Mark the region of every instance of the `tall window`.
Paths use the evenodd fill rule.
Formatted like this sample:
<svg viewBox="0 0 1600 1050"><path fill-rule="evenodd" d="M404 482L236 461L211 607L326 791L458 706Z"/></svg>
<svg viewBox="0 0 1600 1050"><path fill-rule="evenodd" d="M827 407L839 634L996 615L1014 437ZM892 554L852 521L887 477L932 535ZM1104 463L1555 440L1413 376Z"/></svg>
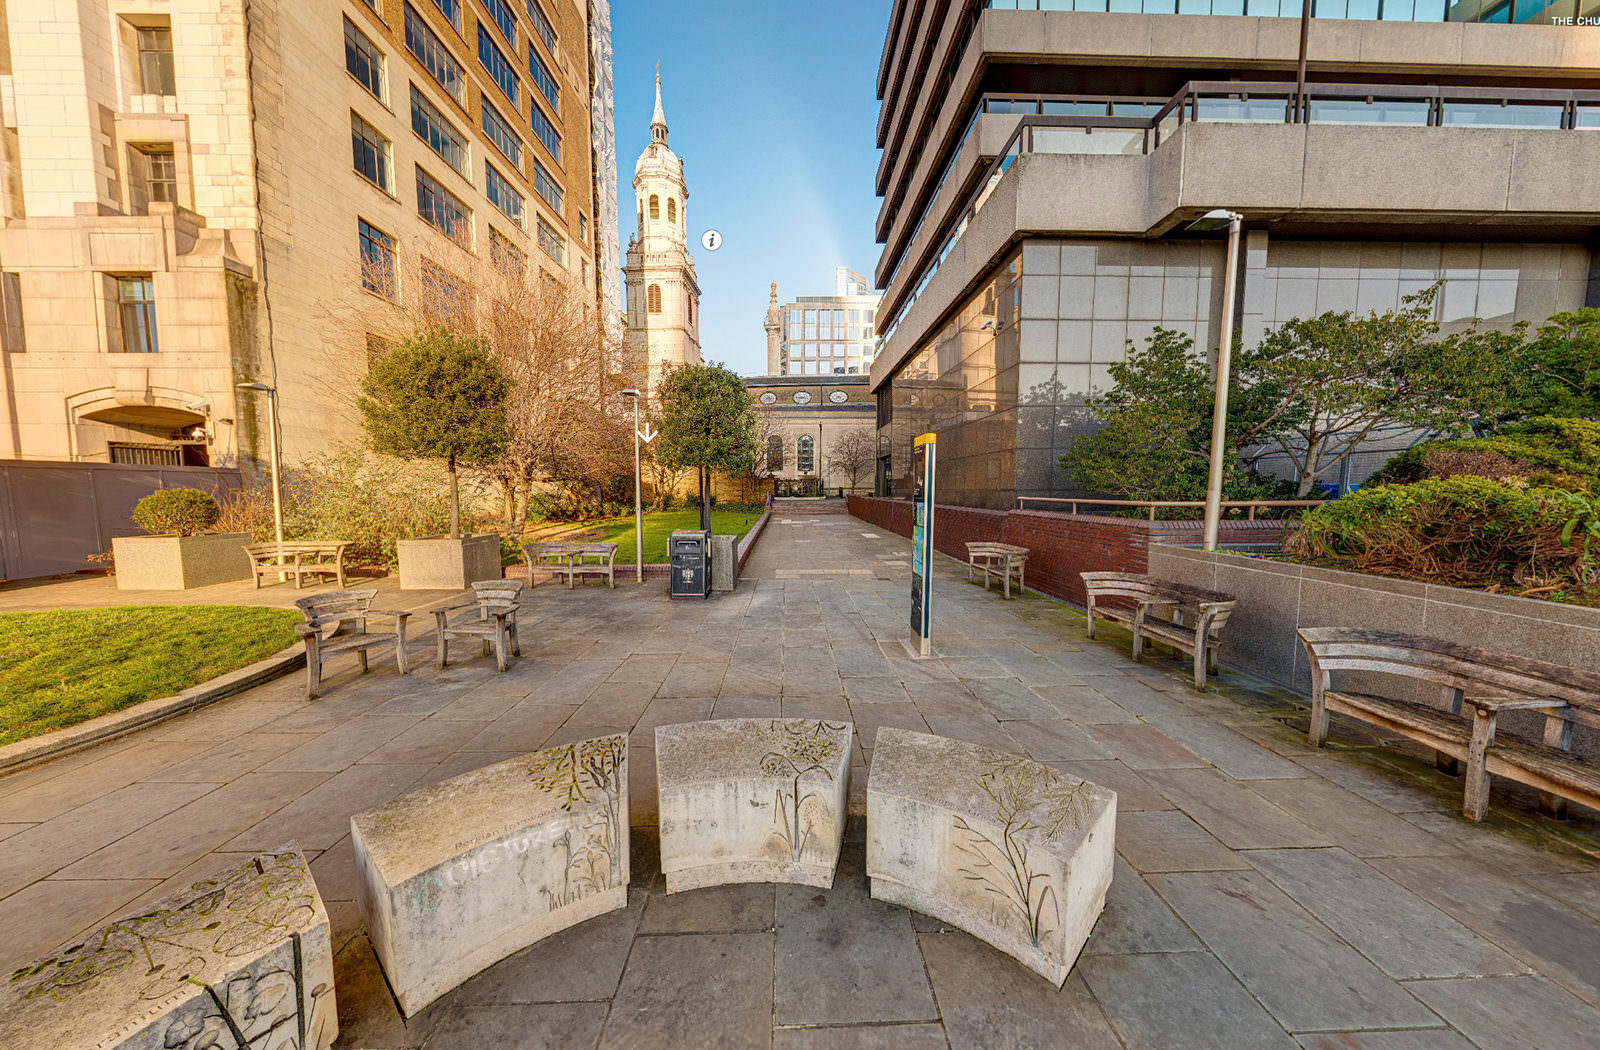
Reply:
<svg viewBox="0 0 1600 1050"><path fill-rule="evenodd" d="M558 83L538 55L530 42L528 49L528 63L530 74L537 88L547 98L559 115L560 109L560 96Z"/></svg>
<svg viewBox="0 0 1600 1050"><path fill-rule="evenodd" d="M540 248L553 260L559 264L564 264L565 239L541 216L536 216L537 238Z"/></svg>
<svg viewBox="0 0 1600 1050"><path fill-rule="evenodd" d="M152 274L121 275L116 278L117 307L122 345L115 352L130 353L155 353L159 351L156 323Z"/></svg>
<svg viewBox="0 0 1600 1050"><path fill-rule="evenodd" d="M505 0L485 0L485 6L507 39L514 47L516 43L516 27L515 16L512 10Z"/></svg>
<svg viewBox="0 0 1600 1050"><path fill-rule="evenodd" d="M806 475L814 472L815 462L814 450L815 446L815 439L809 436L801 436L797 442L797 469L799 474ZM814 362L813 365L812 374L814 374Z"/></svg>
<svg viewBox="0 0 1600 1050"><path fill-rule="evenodd" d="M767 440L766 467L769 472L777 472L783 470L784 460L784 443L782 437L778 435L770 435Z"/></svg>
<svg viewBox="0 0 1600 1050"><path fill-rule="evenodd" d="M588 223L587 216L580 213L578 227L580 242L587 243L587 225Z"/></svg>
<svg viewBox="0 0 1600 1050"><path fill-rule="evenodd" d="M471 317L474 299L471 288L465 280L423 257L419 265L419 283L423 312L431 319L442 321L465 320Z"/></svg>
<svg viewBox="0 0 1600 1050"><path fill-rule="evenodd" d="M518 101L518 79L510 62L496 44L481 21L478 25L478 55L481 63L504 94L515 106Z"/></svg>
<svg viewBox="0 0 1600 1050"><path fill-rule="evenodd" d="M492 165L486 164L486 194L491 203L520 228L523 224L524 198L505 177L500 174Z"/></svg>
<svg viewBox="0 0 1600 1050"><path fill-rule="evenodd" d="M551 207L559 216L562 212L563 192L561 186L550 174L536 158L533 162L533 181L536 191ZM583 224L580 219L580 231Z"/></svg>
<svg viewBox="0 0 1600 1050"><path fill-rule="evenodd" d="M538 104L534 103L531 107L531 124L536 137L543 143L557 163L562 162L562 147L560 134L553 123L546 117Z"/></svg>
<svg viewBox="0 0 1600 1050"><path fill-rule="evenodd" d="M651 284L647 290L647 312L652 313L662 313L662 294L661 287L656 284Z"/></svg>
<svg viewBox="0 0 1600 1050"><path fill-rule="evenodd" d="M140 78L141 93L168 96L175 95L175 73L171 31L169 27L139 27L136 31L136 37Z"/></svg>
<svg viewBox="0 0 1600 1050"><path fill-rule="evenodd" d="M390 141L356 113L351 113L353 164L357 172L384 191L391 191L390 170Z"/></svg>
<svg viewBox="0 0 1600 1050"><path fill-rule="evenodd" d="M466 101L464 71L442 41L416 12L409 2L404 6L405 44L431 76L458 104L465 105Z"/></svg>
<svg viewBox="0 0 1600 1050"><path fill-rule="evenodd" d="M491 226L489 235L491 263L501 272L510 276L521 278L526 272L526 255L506 237Z"/></svg>
<svg viewBox="0 0 1600 1050"><path fill-rule="evenodd" d="M372 41L347 18L343 20L346 66L349 73L376 98L382 102L385 98L384 80L385 62L383 54Z"/></svg>
<svg viewBox="0 0 1600 1050"><path fill-rule="evenodd" d="M676 224L677 218L677 211L675 199L669 197L667 201L667 216L669 223Z"/></svg>
<svg viewBox="0 0 1600 1050"><path fill-rule="evenodd" d="M537 0L526 0L526 8L529 16L536 30L548 48L553 54L557 39L553 26L545 15Z"/></svg>
<svg viewBox="0 0 1600 1050"><path fill-rule="evenodd" d="M659 219L660 213L659 196L652 194L648 200L648 210L650 219Z"/></svg>
<svg viewBox="0 0 1600 1050"><path fill-rule="evenodd" d="M521 167L521 143L510 125L501 116L498 111L485 100L480 100L482 128L485 134L501 153L515 166Z"/></svg>
<svg viewBox="0 0 1600 1050"><path fill-rule="evenodd" d="M140 146L136 148L143 158L145 190L147 201L177 204L177 175L174 149L170 144Z"/></svg>
<svg viewBox="0 0 1600 1050"><path fill-rule="evenodd" d="M464 245L469 245L471 237L471 224L470 213L458 198L446 190L434 179L418 166L416 174L417 208L419 216L452 239Z"/></svg>
<svg viewBox="0 0 1600 1050"><path fill-rule="evenodd" d="M386 233L363 220L358 220L358 232L362 272L361 282L364 289L392 299L396 291L396 257L393 239Z"/></svg>
<svg viewBox="0 0 1600 1050"><path fill-rule="evenodd" d="M436 5L458 31L461 27L461 15L460 0L433 0Z"/></svg>
<svg viewBox="0 0 1600 1050"><path fill-rule="evenodd" d="M421 94L413 83L410 88L412 129L437 154L459 173L466 175L468 170L466 144L463 136L438 109Z"/></svg>

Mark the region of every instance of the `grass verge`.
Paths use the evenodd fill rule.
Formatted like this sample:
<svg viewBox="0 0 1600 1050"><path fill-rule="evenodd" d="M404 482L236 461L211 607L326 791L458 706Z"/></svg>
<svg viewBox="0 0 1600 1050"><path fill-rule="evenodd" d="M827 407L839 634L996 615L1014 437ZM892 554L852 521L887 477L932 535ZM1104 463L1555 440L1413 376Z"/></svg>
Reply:
<svg viewBox="0 0 1600 1050"><path fill-rule="evenodd" d="M148 700L168 696L271 655L295 642L293 627L302 617L294 610L216 606L171 607L143 606L80 610L0 614L0 746L59 729Z"/></svg>
<svg viewBox="0 0 1600 1050"><path fill-rule="evenodd" d="M667 542L671 532L683 529L696 529L699 525L699 509L690 507L686 509L646 512L644 516L643 551L645 564L664 564L668 561ZM604 519L586 523L581 530L561 532L559 536L547 537L555 539L617 542L619 546L616 556L616 564L633 565L635 560L634 518L630 515L624 518ZM741 538L751 529L762 514L762 509L727 509L713 508L711 514L711 531L715 534L731 534Z"/></svg>

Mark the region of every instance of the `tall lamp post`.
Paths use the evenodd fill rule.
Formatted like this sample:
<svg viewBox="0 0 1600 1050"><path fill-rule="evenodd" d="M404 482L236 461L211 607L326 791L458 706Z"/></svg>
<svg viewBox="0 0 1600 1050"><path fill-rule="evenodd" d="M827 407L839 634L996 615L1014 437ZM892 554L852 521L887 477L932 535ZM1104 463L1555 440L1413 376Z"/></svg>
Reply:
<svg viewBox="0 0 1600 1050"><path fill-rule="evenodd" d="M1230 380L1236 271L1242 215L1225 209L1214 209L1192 222L1187 229L1199 232L1216 230L1226 227L1228 231L1220 339L1217 355L1210 458L1204 516L1203 549L1214 552L1218 544L1224 471L1228 394Z"/></svg>
<svg viewBox="0 0 1600 1050"><path fill-rule="evenodd" d="M638 389L629 388L621 391L622 395L631 399L633 403L634 425L635 477L634 495L635 509L636 559L636 582L642 583L642 534L641 457L639 423L639 404L642 394Z"/></svg>
<svg viewBox="0 0 1600 1050"><path fill-rule="evenodd" d="M275 387L261 382L236 383L236 389L268 394L268 416L270 469L276 542L281 546L284 539L281 500L281 468L278 438L278 393Z"/></svg>
<svg viewBox="0 0 1600 1050"><path fill-rule="evenodd" d="M823 440L823 423L819 421L818 426L818 437L814 460L814 467L818 475L822 498L827 499L827 488L823 465L824 461Z"/></svg>

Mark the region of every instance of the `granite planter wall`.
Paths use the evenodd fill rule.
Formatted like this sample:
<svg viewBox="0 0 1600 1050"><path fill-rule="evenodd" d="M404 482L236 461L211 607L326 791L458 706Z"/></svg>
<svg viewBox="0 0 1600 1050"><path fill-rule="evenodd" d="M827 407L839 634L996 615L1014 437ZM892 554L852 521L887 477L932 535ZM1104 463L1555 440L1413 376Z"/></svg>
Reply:
<svg viewBox="0 0 1600 1050"><path fill-rule="evenodd" d="M1363 627L1429 636L1600 673L1600 610L1445 586L1157 543L1149 548L1149 573L1179 582L1234 594L1240 600L1225 630L1221 662L1307 694L1311 688L1306 654L1295 632L1302 627ZM1600 755L1600 734L1579 730L1577 748L1586 755ZM1526 731L1533 726L1526 715L1507 722L1515 731Z"/></svg>
<svg viewBox="0 0 1600 1050"><path fill-rule="evenodd" d="M430 589L462 590L479 581L502 578L500 539L496 533L461 536L458 540L441 536L397 540L397 549L401 590Z"/></svg>
<svg viewBox="0 0 1600 1050"><path fill-rule="evenodd" d="M112 540L118 590L182 590L251 578L251 563L243 548L253 541L248 533L209 533L193 536L138 536L116 537Z"/></svg>

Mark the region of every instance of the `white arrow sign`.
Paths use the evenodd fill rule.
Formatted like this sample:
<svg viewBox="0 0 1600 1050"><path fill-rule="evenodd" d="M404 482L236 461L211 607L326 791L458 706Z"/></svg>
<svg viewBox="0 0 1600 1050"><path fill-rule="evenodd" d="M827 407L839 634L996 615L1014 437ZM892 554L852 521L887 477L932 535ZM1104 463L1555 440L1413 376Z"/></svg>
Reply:
<svg viewBox="0 0 1600 1050"><path fill-rule="evenodd" d="M638 437L648 444L653 441L654 437L660 433L651 429L650 424L646 421L642 430L637 431Z"/></svg>

